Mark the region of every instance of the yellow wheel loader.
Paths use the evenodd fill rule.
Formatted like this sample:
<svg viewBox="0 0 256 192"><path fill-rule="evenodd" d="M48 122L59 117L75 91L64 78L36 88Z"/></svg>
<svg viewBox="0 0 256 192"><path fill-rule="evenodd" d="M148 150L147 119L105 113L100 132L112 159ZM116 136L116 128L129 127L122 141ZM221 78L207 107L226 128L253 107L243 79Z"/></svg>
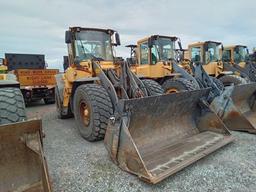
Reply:
<svg viewBox="0 0 256 192"><path fill-rule="evenodd" d="M6 74L2 73L0 76L0 152L1 156L0 161L0 191L3 192L11 191L42 192L51 192L51 188L49 178L47 166L45 158L43 154L42 145L42 137L41 120L27 120L25 110L25 106L19 83L15 80L15 76L12 74ZM0 64L0 68L5 69Z"/></svg>
<svg viewBox="0 0 256 192"><path fill-rule="evenodd" d="M222 44L218 42L208 41L205 42L201 42L188 45L188 51L189 59L192 63L196 63L202 67L197 69L205 72L200 72L201 76L207 76L207 73L211 79L215 81L215 85L220 86L220 82L211 77L217 77L225 86L234 85L233 91L223 95L230 95L233 104L227 107L228 117L221 113L221 117L229 129L236 130L247 131L251 133L256 133L256 121L254 117L255 115L255 105L254 107L256 92L256 83L248 83L248 80L239 76L240 74L234 73L236 72L229 67L227 71L227 63L223 62L221 55L219 50L223 50ZM196 78L200 77L202 82L207 84L209 82L209 78L201 78L200 75L196 75L194 74ZM216 107L214 111L216 111ZM235 112L231 112L234 110ZM218 88L222 89L221 87Z"/></svg>
<svg viewBox="0 0 256 192"><path fill-rule="evenodd" d="M215 63L210 63L206 66L202 65L200 66L198 61L196 66L193 66L189 59L183 59L183 50L179 38L159 35L153 35L137 42L137 45L128 45L127 47L131 48L131 54L127 61L130 65L132 71L141 76L142 78L153 79L160 83L163 87L166 93L178 92L183 91L210 87L211 91L208 99L207 100L211 107L225 123L228 128L234 130L245 130L254 133L256 129L252 120L253 115L249 115L248 112L252 113L252 106L246 108L241 106L241 102L238 102L236 95L238 90L244 86L236 87L233 89L224 90L223 83L218 79L214 77L215 75L210 76L205 72L205 68L208 72ZM244 105L249 103L246 101L251 98L253 103L254 93L256 89L256 85L246 85L246 95L244 92L243 99ZM238 80L241 78L231 76L230 79ZM179 49L175 49L175 41L179 45ZM232 96L235 102L230 98ZM216 51L218 46L216 45Z"/></svg>
<svg viewBox="0 0 256 192"><path fill-rule="evenodd" d="M181 49L181 44L179 38L174 36L151 35L142 39L137 41L137 45L127 45L126 47L131 48L131 57L127 59L132 71L137 75L145 79L152 79L158 82L163 88L165 93L174 93L180 90L193 90L200 89L196 81L180 71L179 70L179 66L175 68L172 64L175 59L176 61L176 49L175 47L177 43ZM190 70L187 66L180 63L180 67Z"/></svg>
<svg viewBox="0 0 256 192"><path fill-rule="evenodd" d="M222 81L222 82L226 87L232 84L236 85L249 83L248 82L248 81L232 71L228 70L226 70L223 64L220 52L223 48L223 46L221 42L210 41L206 41L204 42L199 42L188 45L188 54L189 58L186 58L194 62L200 62L202 65L204 69L209 75L217 78Z"/></svg>
<svg viewBox="0 0 256 192"><path fill-rule="evenodd" d="M112 160L124 170L129 172L150 183L156 183L171 175L230 142L234 139L228 130L219 118L209 107L205 99L209 94L209 89L205 89L164 95L161 87L157 82L150 80L144 81L133 73L126 62L115 61L113 54L114 45L120 45L119 34L113 30L76 27L71 27L66 33L66 41L68 48L68 56L69 66L63 75L57 75L56 99L57 109L60 118L66 118L74 115L77 127L82 137L90 141L96 141L104 138L105 145Z"/></svg>
<svg viewBox="0 0 256 192"><path fill-rule="evenodd" d="M233 46L228 46L221 50L222 58L224 65L224 69L227 70L233 71L234 73L239 75L244 78L252 82L256 82L256 67L252 60L250 59L249 52L247 46L241 45L231 45Z"/></svg>

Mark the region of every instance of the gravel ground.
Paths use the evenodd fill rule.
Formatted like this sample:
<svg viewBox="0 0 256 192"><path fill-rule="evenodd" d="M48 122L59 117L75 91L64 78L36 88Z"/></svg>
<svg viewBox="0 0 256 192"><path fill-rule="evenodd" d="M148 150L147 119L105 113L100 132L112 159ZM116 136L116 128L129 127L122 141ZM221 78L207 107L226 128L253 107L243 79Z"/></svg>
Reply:
<svg viewBox="0 0 256 192"><path fill-rule="evenodd" d="M54 191L59 192L83 192L87 191L94 192L107 192L122 191L133 192L180 191L201 192L212 191L221 191L252 192L256 192L256 135L238 132L233 132L236 139L234 143L229 144L221 149L186 168L156 185L150 185L138 179L137 177L123 171L113 164L109 158L103 142L90 143L81 138L76 130L74 119L58 120L54 105L45 105L42 103L38 103L27 108L29 117L43 117L43 127L46 137L44 140L44 147Z"/></svg>

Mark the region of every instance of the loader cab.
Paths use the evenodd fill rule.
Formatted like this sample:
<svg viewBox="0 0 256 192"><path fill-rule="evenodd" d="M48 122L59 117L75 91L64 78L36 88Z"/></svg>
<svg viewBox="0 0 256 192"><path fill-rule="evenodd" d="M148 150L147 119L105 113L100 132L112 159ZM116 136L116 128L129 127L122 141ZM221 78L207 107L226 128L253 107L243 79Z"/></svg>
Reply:
<svg viewBox="0 0 256 192"><path fill-rule="evenodd" d="M247 47L242 45L234 45L236 46L232 46L224 47L223 54L222 52L223 61L230 62L234 64L239 64L242 68L249 59L249 52Z"/></svg>
<svg viewBox="0 0 256 192"><path fill-rule="evenodd" d="M138 41L135 53L136 55L136 70L135 67L132 69L136 74L141 75L145 77L156 78L161 78L170 74L171 69L171 65L166 64L175 59L176 59L176 51L175 46L177 42L178 38L176 37L168 36L152 35L152 36L144 38Z"/></svg>
<svg viewBox="0 0 256 192"><path fill-rule="evenodd" d="M68 47L68 55L69 65L77 65L75 66L83 65L87 62L91 60L96 61L100 63L108 63L113 64L114 57L113 54L113 46L120 45L120 41L118 33L113 30L109 29L82 28L80 27L71 27L67 32L66 30L66 35L65 39Z"/></svg>
<svg viewBox="0 0 256 192"><path fill-rule="evenodd" d="M222 49L222 43L218 42L211 41L208 41L204 42L199 42L191 44L188 46L189 58L192 62L200 62L203 66L203 67L207 72L209 74L213 76L217 76L220 74L222 66L221 57L219 50L220 49Z"/></svg>
<svg viewBox="0 0 256 192"><path fill-rule="evenodd" d="M175 46L176 40L179 38L175 37L162 36L156 35L154 35L146 39L139 41L138 40L138 44L140 55L139 60L139 64L144 65L142 64L147 64L154 65L160 62L167 61L174 59L175 59L176 51Z"/></svg>

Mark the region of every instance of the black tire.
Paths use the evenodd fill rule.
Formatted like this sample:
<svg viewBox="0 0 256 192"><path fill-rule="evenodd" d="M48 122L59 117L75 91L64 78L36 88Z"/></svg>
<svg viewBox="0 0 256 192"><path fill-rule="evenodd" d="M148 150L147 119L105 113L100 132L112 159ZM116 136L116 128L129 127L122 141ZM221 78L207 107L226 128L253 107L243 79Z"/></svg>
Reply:
<svg viewBox="0 0 256 192"><path fill-rule="evenodd" d="M236 85L243 84L247 84L247 81L243 78L239 76L235 75L225 75L219 78L219 79L224 85L225 86L230 86L232 84Z"/></svg>
<svg viewBox="0 0 256 192"><path fill-rule="evenodd" d="M59 91L57 85L55 88L55 101L57 112L58 118L61 119L67 119L73 117L73 113L72 113L69 105L68 110L67 114L66 115L63 111L62 103Z"/></svg>
<svg viewBox="0 0 256 192"><path fill-rule="evenodd" d="M218 79L214 77L210 77L219 89L222 91L224 90L224 85L221 80Z"/></svg>
<svg viewBox="0 0 256 192"><path fill-rule="evenodd" d="M180 78L176 79L167 79L162 85L163 88L165 93L173 93L183 91L190 91L200 89L199 87L192 82L184 78Z"/></svg>
<svg viewBox="0 0 256 192"><path fill-rule="evenodd" d="M159 85L156 81L149 79L143 79L142 81L147 91L149 96L153 96L160 95L164 94L164 91L160 84Z"/></svg>
<svg viewBox="0 0 256 192"><path fill-rule="evenodd" d="M55 102L55 98L45 98L43 99L45 104L54 104Z"/></svg>
<svg viewBox="0 0 256 192"><path fill-rule="evenodd" d="M80 85L76 90L74 96L74 116L76 121L77 127L82 137L89 141L96 141L104 139L105 133L110 116L113 114L113 107L111 102L110 97L105 89L101 85L93 84L88 84L84 85ZM86 116L82 115L82 111L87 112L88 116L87 122L85 122ZM87 111L83 110L86 105Z"/></svg>
<svg viewBox="0 0 256 192"><path fill-rule="evenodd" d="M1 88L0 91L0 125L12 123L14 123L26 120L27 119L26 115L25 104L22 93L21 93L20 89L16 88Z"/></svg>

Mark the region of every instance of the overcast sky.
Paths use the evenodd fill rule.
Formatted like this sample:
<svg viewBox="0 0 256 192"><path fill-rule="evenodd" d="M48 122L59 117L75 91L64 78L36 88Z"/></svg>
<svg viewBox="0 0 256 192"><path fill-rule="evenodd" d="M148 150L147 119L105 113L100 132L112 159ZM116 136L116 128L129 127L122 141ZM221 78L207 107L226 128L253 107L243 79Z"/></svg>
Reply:
<svg viewBox="0 0 256 192"><path fill-rule="evenodd" d="M117 30L120 35L122 46L116 49L118 56L128 57L129 51L124 45L135 43L141 38L152 34L171 35L180 36L184 48L191 42L209 40L221 41L225 44L243 44L248 45L250 49L256 46L256 0L195 0L191 1L179 0L128 0L124 1L118 0L37 0L0 0L0 57L3 57L6 52L45 54L49 68L58 68L62 69L62 56L67 54L67 50L64 40L64 34L69 26L98 27L96 28L111 28Z"/></svg>

